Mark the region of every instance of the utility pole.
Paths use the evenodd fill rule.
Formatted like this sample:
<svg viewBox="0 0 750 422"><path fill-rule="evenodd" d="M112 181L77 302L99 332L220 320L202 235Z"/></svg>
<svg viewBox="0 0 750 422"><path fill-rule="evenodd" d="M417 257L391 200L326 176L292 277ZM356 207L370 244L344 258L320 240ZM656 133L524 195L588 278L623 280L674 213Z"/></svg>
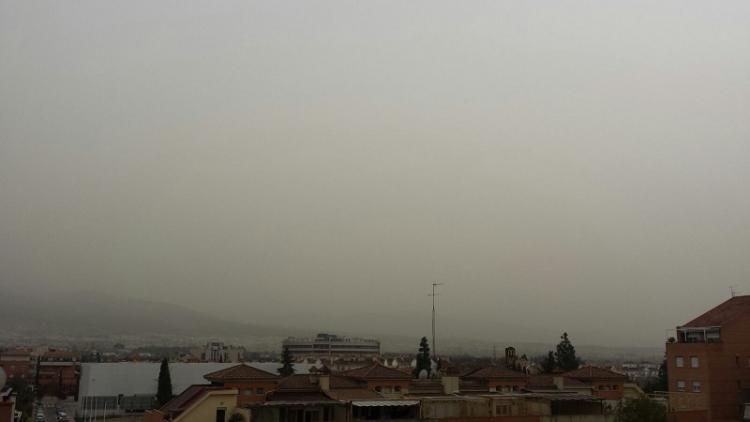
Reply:
<svg viewBox="0 0 750 422"><path fill-rule="evenodd" d="M433 359L437 360L436 335L436 327L435 329L436 321L436 317L435 298L438 294L436 292L436 287L444 284L443 283L432 282L432 294L429 296L432 296L432 345Z"/></svg>

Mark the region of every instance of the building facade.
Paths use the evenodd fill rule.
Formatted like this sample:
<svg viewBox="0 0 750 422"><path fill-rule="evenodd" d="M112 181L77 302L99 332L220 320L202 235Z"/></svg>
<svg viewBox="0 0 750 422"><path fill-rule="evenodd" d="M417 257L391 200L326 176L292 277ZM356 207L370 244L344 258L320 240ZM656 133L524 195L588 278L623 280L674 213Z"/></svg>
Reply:
<svg viewBox="0 0 750 422"><path fill-rule="evenodd" d="M378 340L346 337L342 337L332 334L320 333L314 338L294 338L290 337L283 341L282 346L290 351L293 357L298 359L305 358L315 358L335 357L339 358L344 357L376 357L380 355L380 343Z"/></svg>
<svg viewBox="0 0 750 422"><path fill-rule="evenodd" d="M670 408L679 413L680 410L689 411L688 403L701 403L706 406L708 421L737 421L742 420L747 405L750 401L750 296L736 296L676 329L676 337L670 340L666 345L670 399Z"/></svg>

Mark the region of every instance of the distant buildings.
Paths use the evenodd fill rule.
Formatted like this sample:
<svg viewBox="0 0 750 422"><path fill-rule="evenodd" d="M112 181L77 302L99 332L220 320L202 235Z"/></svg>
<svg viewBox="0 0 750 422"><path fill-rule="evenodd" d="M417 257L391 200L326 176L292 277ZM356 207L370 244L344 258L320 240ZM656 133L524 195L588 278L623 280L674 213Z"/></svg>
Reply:
<svg viewBox="0 0 750 422"><path fill-rule="evenodd" d="M357 338L343 337L332 334L320 333L314 338L294 338L290 337L283 341L282 346L289 349L293 357L297 359L332 357L340 358L355 357L376 357L380 355L380 343L378 340Z"/></svg>
<svg viewBox="0 0 750 422"><path fill-rule="evenodd" d="M690 321L676 328L676 339L665 344L668 367L669 396L670 408L681 421L701 420L706 421L737 421L750 417L750 296L736 296Z"/></svg>
<svg viewBox="0 0 750 422"><path fill-rule="evenodd" d="M244 360L245 348L233 346L228 346L221 342L209 342L202 348L191 349L191 354L193 358L198 361L203 362L232 363L238 363Z"/></svg>

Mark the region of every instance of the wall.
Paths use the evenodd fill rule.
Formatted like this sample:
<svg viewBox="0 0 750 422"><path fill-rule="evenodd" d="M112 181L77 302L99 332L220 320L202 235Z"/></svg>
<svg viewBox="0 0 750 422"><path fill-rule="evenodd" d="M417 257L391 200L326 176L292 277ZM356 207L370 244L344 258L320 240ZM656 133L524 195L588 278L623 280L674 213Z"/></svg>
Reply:
<svg viewBox="0 0 750 422"><path fill-rule="evenodd" d="M264 401L267 393L275 389L277 384L277 382L273 380L257 380L259 381L247 382L226 382L223 387L235 389L239 390L238 401L238 406L242 407L247 404ZM257 390L259 388L263 389L263 394L257 394Z"/></svg>
<svg viewBox="0 0 750 422"><path fill-rule="evenodd" d="M215 421L216 408L226 408L226 419L227 421L237 406L237 397L233 394L209 394L206 398L202 400L195 405L184 412L175 420L179 422L200 422Z"/></svg>
<svg viewBox="0 0 750 422"><path fill-rule="evenodd" d="M733 321L721 328L721 343L670 343L666 345L668 364L669 392L677 392L677 380L685 380L687 392L692 391L692 381L701 381L701 395L705 396L708 406L708 420L739 420L739 403L738 399L741 389L750 389L750 322L750 317ZM690 356L698 356L700 360L700 368L690 368ZM677 369L675 361L676 356L684 356L686 366ZM671 397L670 406L676 409L681 404Z"/></svg>

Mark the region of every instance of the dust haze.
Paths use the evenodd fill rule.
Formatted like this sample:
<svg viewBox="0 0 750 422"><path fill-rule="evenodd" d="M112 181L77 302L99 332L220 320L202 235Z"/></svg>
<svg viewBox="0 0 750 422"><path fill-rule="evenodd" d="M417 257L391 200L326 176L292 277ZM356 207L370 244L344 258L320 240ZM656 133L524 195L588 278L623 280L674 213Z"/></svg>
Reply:
<svg viewBox="0 0 750 422"><path fill-rule="evenodd" d="M422 336L430 332L430 282L444 282L438 301L441 336L553 342L565 330L580 344L659 346L668 330L729 296L729 286L750 294L750 2L648 1L620 2L570 1L183 2L0 1L0 286L51 295L63 291L91 292L177 304L224 319L249 323Z"/></svg>

